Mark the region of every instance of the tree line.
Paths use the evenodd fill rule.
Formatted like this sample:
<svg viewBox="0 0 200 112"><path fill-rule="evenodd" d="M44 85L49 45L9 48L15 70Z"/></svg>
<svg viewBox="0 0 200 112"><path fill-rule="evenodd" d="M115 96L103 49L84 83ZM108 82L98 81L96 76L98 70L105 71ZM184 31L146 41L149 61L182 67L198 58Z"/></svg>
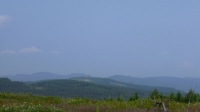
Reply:
<svg viewBox="0 0 200 112"><path fill-rule="evenodd" d="M178 102L185 103L191 103L200 102L200 94L196 93L195 91L191 89L185 94L183 94L179 91L176 93L170 92L172 93L168 95L164 95L157 90L155 89L156 90L152 91L149 97L153 100L159 99L163 100L165 99ZM128 101L134 101L140 99L139 95L136 93L128 99L130 100Z"/></svg>

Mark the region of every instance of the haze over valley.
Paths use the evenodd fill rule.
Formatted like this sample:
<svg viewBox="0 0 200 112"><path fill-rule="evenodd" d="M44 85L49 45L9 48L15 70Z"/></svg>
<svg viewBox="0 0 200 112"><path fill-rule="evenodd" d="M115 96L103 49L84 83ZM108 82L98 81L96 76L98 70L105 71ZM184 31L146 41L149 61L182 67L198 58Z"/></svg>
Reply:
<svg viewBox="0 0 200 112"><path fill-rule="evenodd" d="M200 78L189 78L167 77L149 77L143 78L127 76L120 75L116 75L105 78L99 77L95 77L81 73L74 73L67 75L59 75L54 73L46 72L36 72L38 73L28 74L17 74L13 76L2 76L8 78L14 81L32 82L49 80L62 79L69 79L86 82L104 85L107 86L116 85L114 86L123 87L129 87L131 86L126 84L131 84L136 85L139 87L135 87L139 89L146 87L151 87L151 89L146 89L153 91L154 89L158 89L159 87L163 87L173 88L177 90L187 92L191 89L199 93L200 93L200 85L199 87L200 82ZM166 88L166 91L169 93L172 91ZM123 84L126 83L125 85Z"/></svg>
<svg viewBox="0 0 200 112"><path fill-rule="evenodd" d="M91 75L95 77L107 77L119 74L134 77L160 77L164 76L185 78L186 77L199 78L200 70L200 53L198 50L200 47L200 14L200 1L183 1L179 2L175 1L118 1L114 0L104 1L47 1L18 1L12 0L12 2L5 0L0 1L0 76L20 74L31 74L40 71L46 71L63 75L74 73L83 73Z"/></svg>
<svg viewBox="0 0 200 112"><path fill-rule="evenodd" d="M183 0L179 1L173 0L159 0L155 1L131 0L0 0L0 112L30 112L88 112L190 112L200 112L200 11L200 0Z"/></svg>

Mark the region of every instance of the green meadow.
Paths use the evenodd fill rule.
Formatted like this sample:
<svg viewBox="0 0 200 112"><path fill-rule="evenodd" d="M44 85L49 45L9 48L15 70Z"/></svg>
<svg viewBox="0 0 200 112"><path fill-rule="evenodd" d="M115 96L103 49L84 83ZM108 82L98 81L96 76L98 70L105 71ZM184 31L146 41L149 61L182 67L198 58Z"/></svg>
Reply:
<svg viewBox="0 0 200 112"><path fill-rule="evenodd" d="M128 100L127 101L123 99L123 96L119 96L121 97L115 99L113 98L98 100L91 99L87 98L62 98L60 97L42 96L33 95L30 93L25 94L21 93L17 93L1 92L0 95L0 112L163 112L163 108L162 105L155 105L155 101L150 98L139 98L136 93L134 96L133 96ZM200 111L200 103L196 101L192 101L190 98L191 102L179 101L173 100L175 99L168 100L164 97L161 98L159 94L156 99L156 102L164 102L166 107L168 111L173 112L195 112Z"/></svg>

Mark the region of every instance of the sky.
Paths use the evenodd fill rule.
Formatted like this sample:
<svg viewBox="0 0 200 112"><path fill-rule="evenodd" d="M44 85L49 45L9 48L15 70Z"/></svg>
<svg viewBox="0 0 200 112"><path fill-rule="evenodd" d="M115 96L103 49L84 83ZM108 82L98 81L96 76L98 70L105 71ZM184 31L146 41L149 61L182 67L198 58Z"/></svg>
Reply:
<svg viewBox="0 0 200 112"><path fill-rule="evenodd" d="M183 77L200 77L200 0L194 0L190 1L186 0L156 0L152 1L138 0L54 0L33 0L29 1L25 0L0 0L0 76L20 74L31 74L37 72L46 71L62 75L74 73L83 73L97 77L108 77L114 75L125 75L135 77L149 77L160 76Z"/></svg>

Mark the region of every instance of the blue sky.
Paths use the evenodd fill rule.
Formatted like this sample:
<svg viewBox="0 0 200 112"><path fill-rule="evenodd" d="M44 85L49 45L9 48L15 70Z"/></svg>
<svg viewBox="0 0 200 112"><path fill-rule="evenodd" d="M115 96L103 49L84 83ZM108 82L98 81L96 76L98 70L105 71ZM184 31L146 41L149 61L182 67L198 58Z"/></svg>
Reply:
<svg viewBox="0 0 200 112"><path fill-rule="evenodd" d="M200 1L196 0L190 1L186 0L178 1L157 0L153 1L147 1L139 0L135 1L131 0L124 1L120 0L59 0L41 0L31 0L33 1L22 0L18 1L14 0L0 0L0 76L7 75L13 75L21 73L30 74L35 72L46 71L64 75L72 73L84 73L92 76L105 77L113 75L127 75L135 77L167 76L182 77L199 77L200 73Z"/></svg>

